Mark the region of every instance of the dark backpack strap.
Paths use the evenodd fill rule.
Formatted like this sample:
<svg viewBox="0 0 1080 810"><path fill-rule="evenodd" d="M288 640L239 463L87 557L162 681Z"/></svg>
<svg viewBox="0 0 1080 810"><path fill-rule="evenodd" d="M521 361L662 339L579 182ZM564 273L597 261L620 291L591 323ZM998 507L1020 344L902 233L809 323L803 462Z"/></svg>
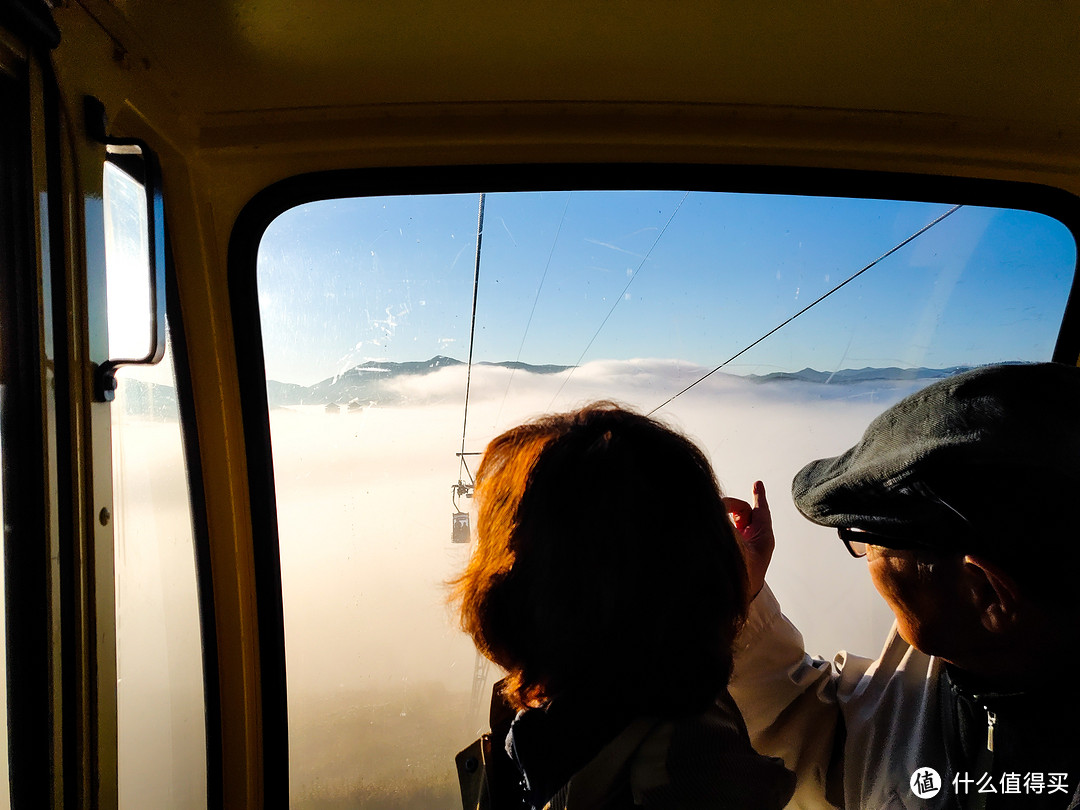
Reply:
<svg viewBox="0 0 1080 810"><path fill-rule="evenodd" d="M463 810L527 810L521 785L521 776L515 764L502 747L493 745L493 736L485 733L468 747L457 754L455 759L461 793Z"/></svg>
<svg viewBox="0 0 1080 810"><path fill-rule="evenodd" d="M455 759L462 801L462 810L493 810L487 776L486 760L491 744L490 735L483 735L469 746L456 755Z"/></svg>
<svg viewBox="0 0 1080 810"><path fill-rule="evenodd" d="M493 688L489 713L490 733L484 734L456 756L456 763L464 810L528 810L524 797L521 774L517 766L505 749L505 741L516 712L506 701L502 694L503 681L498 681Z"/></svg>

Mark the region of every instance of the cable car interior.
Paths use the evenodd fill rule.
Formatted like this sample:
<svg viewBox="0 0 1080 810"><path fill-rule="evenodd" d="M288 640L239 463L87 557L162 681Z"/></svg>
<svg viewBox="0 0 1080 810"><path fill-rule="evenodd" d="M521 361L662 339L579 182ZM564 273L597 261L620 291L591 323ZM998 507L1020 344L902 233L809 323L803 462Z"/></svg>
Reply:
<svg viewBox="0 0 1080 810"><path fill-rule="evenodd" d="M450 808L460 806L453 756L484 730L496 669L477 653L446 605L447 581L461 570L472 546L474 471L487 441L525 418L605 399L626 404L684 431L706 450L725 492L744 498L763 479L776 515L777 551L769 581L814 653L877 653L893 618L834 535L802 521L786 495L792 476L807 460L841 453L883 409L930 382L982 364L1080 361L1076 235L1080 230L1080 16L1071 4L649 3L337 2L309 5L268 0L2 0L0 22L0 483L3 528L4 726L0 807Z"/></svg>

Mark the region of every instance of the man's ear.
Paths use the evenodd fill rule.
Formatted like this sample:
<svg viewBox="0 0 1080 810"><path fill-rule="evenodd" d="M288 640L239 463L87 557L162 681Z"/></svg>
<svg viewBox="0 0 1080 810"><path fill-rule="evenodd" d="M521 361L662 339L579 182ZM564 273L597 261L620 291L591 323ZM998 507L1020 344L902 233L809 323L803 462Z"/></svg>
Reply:
<svg viewBox="0 0 1080 810"><path fill-rule="evenodd" d="M1012 626L1016 621L1021 598L1015 578L995 562L976 555L966 555L963 561L968 572L975 580L973 591L984 627L991 632L999 632Z"/></svg>

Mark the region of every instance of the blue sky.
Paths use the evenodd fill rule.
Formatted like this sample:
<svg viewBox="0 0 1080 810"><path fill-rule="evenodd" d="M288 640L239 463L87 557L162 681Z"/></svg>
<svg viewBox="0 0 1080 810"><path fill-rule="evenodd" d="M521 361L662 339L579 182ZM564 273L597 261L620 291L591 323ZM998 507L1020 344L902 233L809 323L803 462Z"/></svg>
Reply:
<svg viewBox="0 0 1080 810"><path fill-rule="evenodd" d="M668 358L715 367L947 210L942 204L669 191L488 194L486 201L474 360L569 364L601 359ZM440 354L467 359L479 195L339 199L304 205L280 215L265 234L259 253L259 290L268 378L308 384L367 360L421 360ZM1075 241L1061 223L1032 213L964 207L726 368L733 373L893 365L941 367L1050 356L1075 266Z"/></svg>

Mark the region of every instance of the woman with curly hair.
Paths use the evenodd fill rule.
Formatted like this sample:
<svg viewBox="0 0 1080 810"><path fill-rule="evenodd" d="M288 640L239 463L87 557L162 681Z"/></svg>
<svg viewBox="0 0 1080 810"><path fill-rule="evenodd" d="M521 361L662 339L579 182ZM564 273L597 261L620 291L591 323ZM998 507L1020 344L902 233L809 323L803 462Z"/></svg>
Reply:
<svg viewBox="0 0 1080 810"><path fill-rule="evenodd" d="M781 808L791 794L794 779L778 760L759 756L752 749L741 717L727 692L734 638L744 619L748 599L746 567L716 480L706 457L690 440L655 421L606 402L574 412L547 416L507 431L489 443L476 476L477 544L465 571L452 583L462 625L481 653L507 671L499 694L515 713L504 742L495 722L487 751L482 740L458 757L466 808L534 808ZM499 771L510 771L515 779L498 778Z"/></svg>

